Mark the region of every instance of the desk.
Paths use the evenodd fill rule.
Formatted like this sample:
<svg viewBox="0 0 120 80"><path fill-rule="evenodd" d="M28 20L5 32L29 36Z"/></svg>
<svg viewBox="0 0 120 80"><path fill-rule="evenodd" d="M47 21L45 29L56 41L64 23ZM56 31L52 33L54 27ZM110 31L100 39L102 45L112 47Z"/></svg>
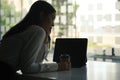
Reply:
<svg viewBox="0 0 120 80"><path fill-rule="evenodd" d="M120 80L120 63L104 62L92 61L88 61L86 66L84 66L80 68L72 68L71 71L65 71L51 72L43 73L35 74L31 74L30 76L45 77L57 78L55 79L58 80Z"/></svg>

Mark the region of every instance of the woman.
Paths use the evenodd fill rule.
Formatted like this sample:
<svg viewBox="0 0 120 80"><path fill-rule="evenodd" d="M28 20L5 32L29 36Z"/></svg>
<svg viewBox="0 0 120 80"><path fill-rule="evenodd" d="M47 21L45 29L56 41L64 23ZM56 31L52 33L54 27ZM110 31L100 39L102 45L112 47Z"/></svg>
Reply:
<svg viewBox="0 0 120 80"><path fill-rule="evenodd" d="M42 72L51 71L55 71L59 69L60 69L60 65L59 67L57 63L48 63L44 64L42 63L45 58L45 57L48 52L47 46L49 42L49 39L52 27L54 26L55 13L56 13L55 9L48 3L44 1L38 0L40 1L36 1L31 7L29 11L23 20L13 27L4 35L2 41L1 39L0 54L0 60L9 64L17 71L17 70L21 70L23 74L32 73Z"/></svg>

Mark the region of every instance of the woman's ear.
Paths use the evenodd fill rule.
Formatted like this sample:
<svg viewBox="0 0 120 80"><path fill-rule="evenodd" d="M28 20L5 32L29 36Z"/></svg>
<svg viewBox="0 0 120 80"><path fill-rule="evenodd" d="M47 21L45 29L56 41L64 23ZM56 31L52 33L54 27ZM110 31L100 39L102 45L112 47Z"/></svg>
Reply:
<svg viewBox="0 0 120 80"><path fill-rule="evenodd" d="M40 19L39 20L41 21L39 21L42 26L48 19L47 16L49 16L44 13L45 12L40 12Z"/></svg>
<svg viewBox="0 0 120 80"><path fill-rule="evenodd" d="M39 15L40 21L43 21L44 17L44 12L40 12L40 17Z"/></svg>

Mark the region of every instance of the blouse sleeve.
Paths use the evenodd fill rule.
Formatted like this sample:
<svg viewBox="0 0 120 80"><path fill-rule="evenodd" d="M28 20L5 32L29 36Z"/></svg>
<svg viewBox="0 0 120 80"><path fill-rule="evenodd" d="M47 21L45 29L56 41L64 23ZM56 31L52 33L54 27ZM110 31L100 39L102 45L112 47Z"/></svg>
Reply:
<svg viewBox="0 0 120 80"><path fill-rule="evenodd" d="M41 49L45 39L46 34L44 30L41 28L37 26L32 26L34 27L31 27L23 33L24 38L26 43L25 43L22 51L20 57L20 63L21 71L24 73L32 73L35 72L33 73L40 71L40 65L37 63L35 63L37 56Z"/></svg>
<svg viewBox="0 0 120 80"><path fill-rule="evenodd" d="M36 63L36 61L38 54L41 56L43 56L43 53L39 53L44 43L45 38L46 34L44 30L42 28L38 27L34 28L31 29L26 31L25 34L29 35L25 37L29 39L26 40L28 40L25 45L23 49L22 53L20 57L21 71L24 73L35 73L47 71L51 71L56 70L57 67L57 64L50 65L53 63L49 64L45 63L47 64L42 63ZM50 68L52 67L56 67L55 69ZM46 66L47 65L47 68Z"/></svg>

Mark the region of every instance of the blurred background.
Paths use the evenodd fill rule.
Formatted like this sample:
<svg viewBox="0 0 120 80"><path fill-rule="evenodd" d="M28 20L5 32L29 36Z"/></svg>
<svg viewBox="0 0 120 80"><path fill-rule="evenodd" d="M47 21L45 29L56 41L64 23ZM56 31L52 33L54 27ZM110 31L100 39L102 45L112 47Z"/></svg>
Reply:
<svg viewBox="0 0 120 80"><path fill-rule="evenodd" d="M51 38L50 53L53 53L54 51L55 39L59 37L63 37L84 38L88 38L88 51L87 49L88 58L91 59L96 60L96 58L103 60L106 58L106 60L110 61L114 58L115 60L119 62L120 56L120 1L118 0L45 0L48 2L52 4L55 8L57 12L56 14L57 14L55 21L55 25L53 29L52 28ZM36 0L0 0L0 39L2 39L2 37L5 33L8 30L14 25L18 23L26 14L28 11L30 7Z"/></svg>

